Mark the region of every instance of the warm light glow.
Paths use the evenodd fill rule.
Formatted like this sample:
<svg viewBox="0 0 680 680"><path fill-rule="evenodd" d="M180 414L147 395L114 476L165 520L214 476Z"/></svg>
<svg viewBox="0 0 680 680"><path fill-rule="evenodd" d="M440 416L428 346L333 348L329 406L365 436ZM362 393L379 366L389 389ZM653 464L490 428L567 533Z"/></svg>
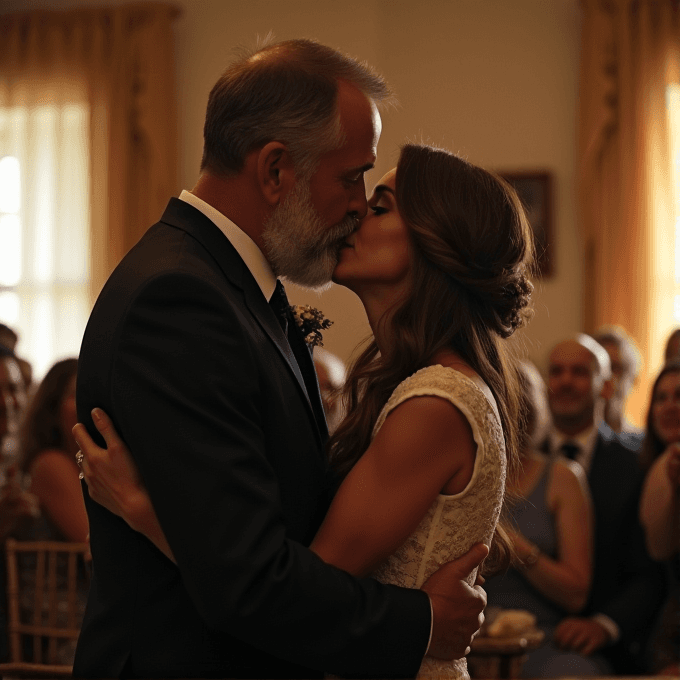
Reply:
<svg viewBox="0 0 680 680"><path fill-rule="evenodd" d="M15 214L19 212L20 200L20 173L19 162L17 158L10 156L5 156L0 161L0 213L11 213Z"/></svg>
<svg viewBox="0 0 680 680"><path fill-rule="evenodd" d="M21 224L18 216L10 214L0 215L0 286L14 286L18 284L21 278Z"/></svg>
<svg viewBox="0 0 680 680"><path fill-rule="evenodd" d="M18 354L32 363L35 378L38 382L57 359L77 355L90 309L89 294L89 108L75 102L59 106L47 105L0 108L0 160L0 225L0 321L15 329L19 335Z"/></svg>
<svg viewBox="0 0 680 680"><path fill-rule="evenodd" d="M6 291L4 292L0 292L0 322L4 323L7 325L11 326L17 322L19 315L19 296L13 292Z"/></svg>
<svg viewBox="0 0 680 680"><path fill-rule="evenodd" d="M677 292L680 282L680 85L669 85L666 90L666 100L668 109L670 142L673 161L673 182L675 191L674 202L676 219L675 224L675 235L674 244L675 248L674 269L674 277ZM673 317L676 323L680 323L680 290L674 297Z"/></svg>

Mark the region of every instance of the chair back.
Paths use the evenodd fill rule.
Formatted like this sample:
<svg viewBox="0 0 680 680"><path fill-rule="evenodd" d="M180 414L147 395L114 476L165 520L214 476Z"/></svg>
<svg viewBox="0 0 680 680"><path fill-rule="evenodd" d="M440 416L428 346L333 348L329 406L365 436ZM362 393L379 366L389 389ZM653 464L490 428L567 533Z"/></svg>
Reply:
<svg viewBox="0 0 680 680"><path fill-rule="evenodd" d="M77 641L82 621L82 606L79 602L79 592L86 556L89 552L89 544L51 541L19 541L8 539L5 545L7 569L8 621L10 664L0 664L0 673L9 674L15 670L20 677L39 677L45 673L56 675L70 674L71 666L64 662L59 653L65 643Z"/></svg>

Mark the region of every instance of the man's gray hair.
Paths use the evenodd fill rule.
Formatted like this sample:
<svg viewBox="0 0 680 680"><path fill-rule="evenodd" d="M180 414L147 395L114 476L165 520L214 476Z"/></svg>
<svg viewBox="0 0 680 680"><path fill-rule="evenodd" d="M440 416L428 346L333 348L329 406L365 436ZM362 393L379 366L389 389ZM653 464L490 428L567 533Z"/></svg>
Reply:
<svg viewBox="0 0 680 680"><path fill-rule="evenodd" d="M580 333L572 338L579 344L589 351L594 358L597 365L599 376L606 380L611 379L611 363L609 355L603 346L598 343L592 336Z"/></svg>
<svg viewBox="0 0 680 680"><path fill-rule="evenodd" d="M341 146L344 138L337 106L338 82L342 80L355 86L376 104L389 101L392 95L383 78L367 65L313 40L297 39L274 43L269 43L248 52L242 52L240 58L228 68L214 86L209 96L204 129L204 148L201 168L223 177L233 175L241 171L250 152L272 141L284 143L291 155L297 174L304 178L310 177L322 155Z"/></svg>

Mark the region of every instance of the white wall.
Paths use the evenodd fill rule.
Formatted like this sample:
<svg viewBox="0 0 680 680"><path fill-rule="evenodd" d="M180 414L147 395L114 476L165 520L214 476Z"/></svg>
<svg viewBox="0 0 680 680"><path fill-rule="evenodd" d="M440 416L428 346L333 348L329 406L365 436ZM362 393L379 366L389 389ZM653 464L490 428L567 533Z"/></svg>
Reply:
<svg viewBox="0 0 680 680"><path fill-rule="evenodd" d="M466 155L470 161L499 170L547 169L554 174L556 189L554 223L555 276L537 283L536 317L525 334L530 356L541 364L551 344L581 328L582 252L578 238L574 201L575 152L580 28L579 0L346 0L340 3L330 0L178 0L183 15L176 21L178 98L181 187L191 188L195 180L201 153L204 110L210 88L230 60L233 44L250 43L272 30L277 38L312 37L368 61L383 73L399 97L401 108L386 115L377 168L367 179L369 186L394 164L399 142L426 139ZM369 331L360 304L353 294L335 287L318 299L312 294L294 290L290 299L319 306L336 324L326 334L326 347L347 359L357 340ZM112 0L1 0L0 12L41 7L57 8L101 4L112 4Z"/></svg>

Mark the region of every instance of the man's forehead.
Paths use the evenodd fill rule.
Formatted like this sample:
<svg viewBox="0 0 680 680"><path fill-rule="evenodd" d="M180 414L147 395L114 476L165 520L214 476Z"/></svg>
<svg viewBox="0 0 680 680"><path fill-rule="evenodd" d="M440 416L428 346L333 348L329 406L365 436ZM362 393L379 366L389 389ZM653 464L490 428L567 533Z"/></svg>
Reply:
<svg viewBox="0 0 680 680"><path fill-rule="evenodd" d="M595 356L585 347L576 342L563 343L555 347L551 353L549 361L550 365L563 365L578 366L582 365L591 368L597 360Z"/></svg>

